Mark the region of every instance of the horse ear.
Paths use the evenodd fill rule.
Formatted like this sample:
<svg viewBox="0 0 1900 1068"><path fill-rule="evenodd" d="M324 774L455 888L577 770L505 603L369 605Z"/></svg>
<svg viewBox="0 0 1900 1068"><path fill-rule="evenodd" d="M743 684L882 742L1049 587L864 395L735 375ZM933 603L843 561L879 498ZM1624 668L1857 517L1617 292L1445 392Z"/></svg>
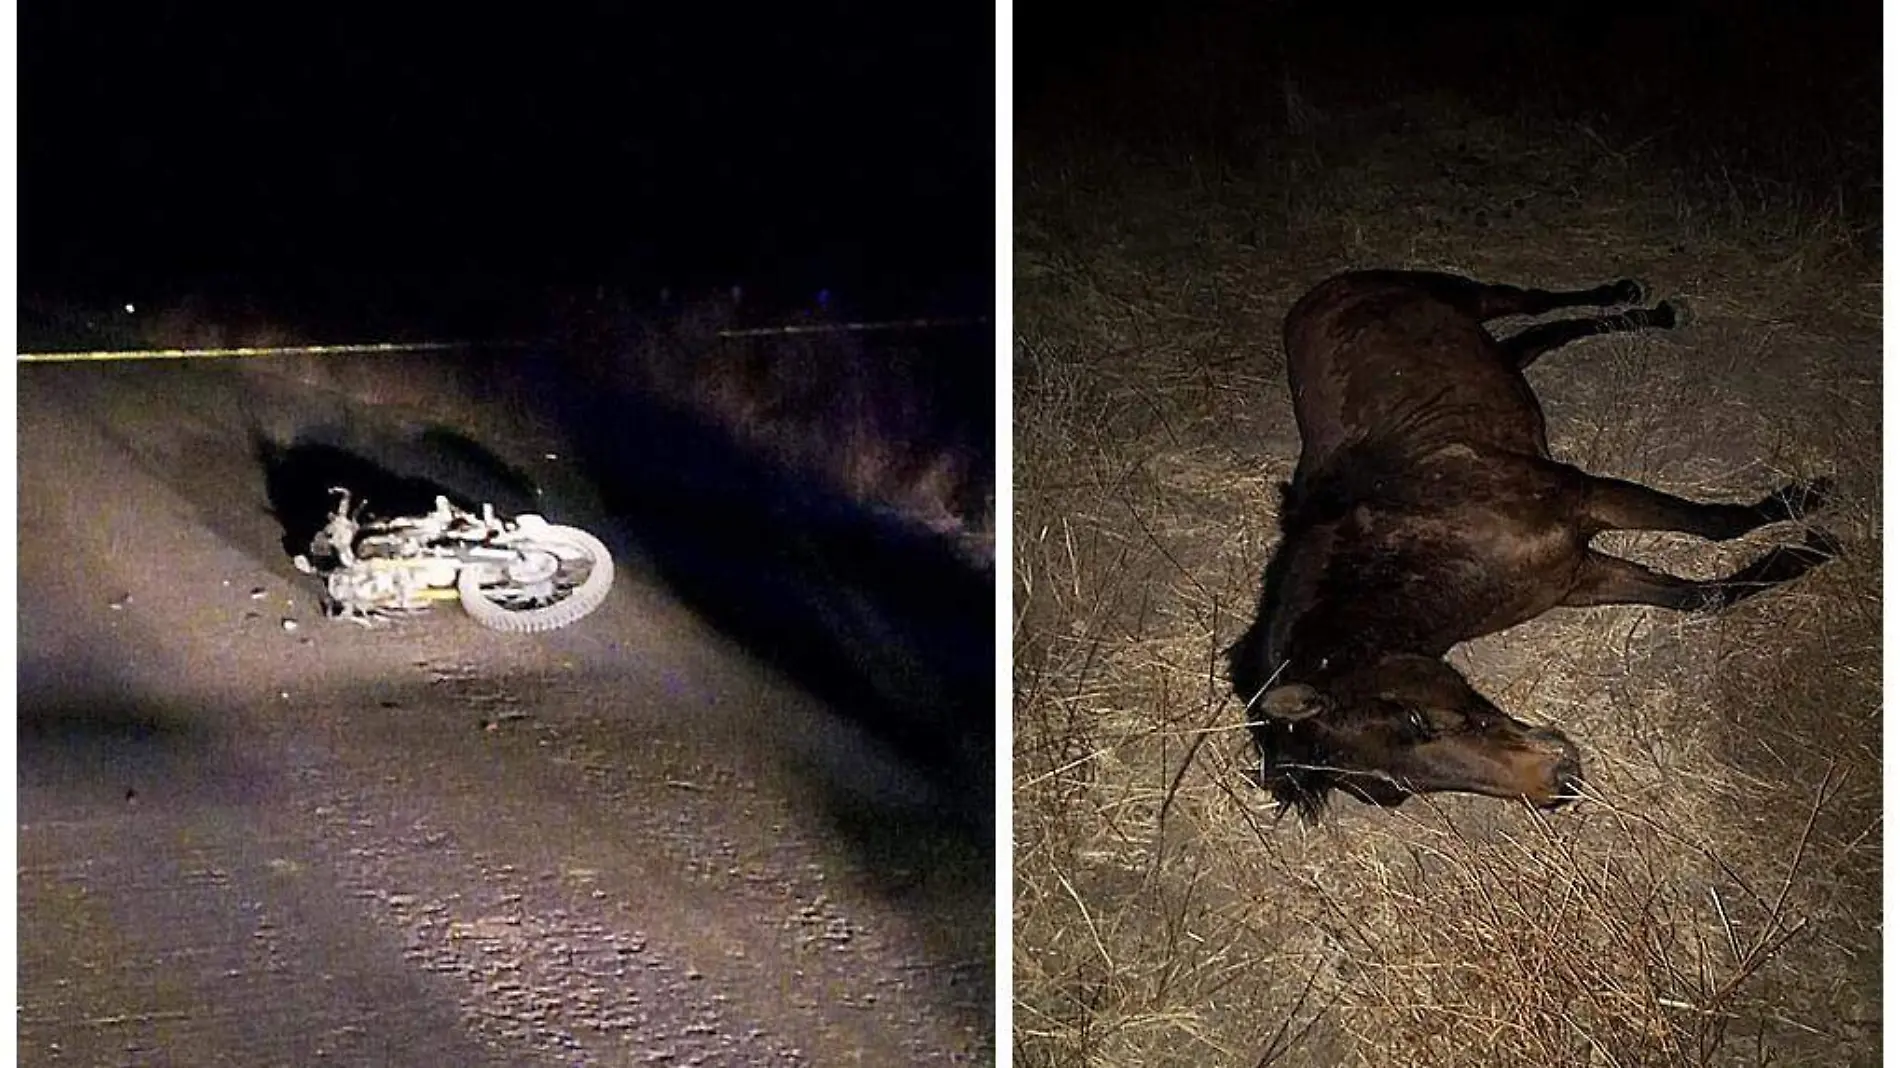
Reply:
<svg viewBox="0 0 1900 1068"><path fill-rule="evenodd" d="M1291 722L1307 719L1325 710L1329 705L1327 698L1310 685L1295 683L1267 689L1258 702L1258 709L1267 719Z"/></svg>

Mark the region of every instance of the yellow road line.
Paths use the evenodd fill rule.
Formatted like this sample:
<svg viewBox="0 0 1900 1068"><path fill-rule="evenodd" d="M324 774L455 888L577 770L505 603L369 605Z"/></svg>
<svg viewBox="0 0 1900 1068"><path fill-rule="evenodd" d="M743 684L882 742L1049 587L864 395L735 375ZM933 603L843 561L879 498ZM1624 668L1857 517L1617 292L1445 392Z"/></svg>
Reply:
<svg viewBox="0 0 1900 1068"><path fill-rule="evenodd" d="M33 353L19 353L18 362L63 362L265 357L272 356L377 354L461 350L479 348L515 347L514 343L475 343L459 342L431 342L280 346L256 346L221 348L182 348Z"/></svg>
<svg viewBox="0 0 1900 1068"><path fill-rule="evenodd" d="M297 356L366 355L528 347L528 343L516 341L481 342L451 341L443 342L407 342L207 348L171 348L19 353L16 360L22 363L95 362L177 359L217 359ZM927 318L888 321L809 324L719 330L716 337L735 338L942 328L984 324L988 318Z"/></svg>

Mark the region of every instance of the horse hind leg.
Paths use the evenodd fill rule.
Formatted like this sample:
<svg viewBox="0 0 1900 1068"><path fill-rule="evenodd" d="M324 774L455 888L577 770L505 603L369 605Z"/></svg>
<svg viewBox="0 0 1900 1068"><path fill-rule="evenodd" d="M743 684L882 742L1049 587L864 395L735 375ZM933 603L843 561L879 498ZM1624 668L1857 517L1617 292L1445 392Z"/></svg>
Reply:
<svg viewBox="0 0 1900 1068"><path fill-rule="evenodd" d="M1769 524L1801 519L1825 506L1833 487L1831 480L1824 477L1784 485L1758 501L1748 504L1706 503L1681 498L1633 482L1597 476L1586 476L1581 517L1585 533L1591 537L1608 530L1677 531L1716 541L1730 540Z"/></svg>
<svg viewBox="0 0 1900 1068"><path fill-rule="evenodd" d="M1469 312L1481 320L1488 320L1509 316L1536 316L1560 309L1576 307L1607 307L1633 305L1643 302L1645 294L1643 284L1631 279L1622 279L1586 289L1557 291L1497 284L1470 282L1464 305Z"/></svg>
<svg viewBox="0 0 1900 1068"><path fill-rule="evenodd" d="M1608 307L1634 305L1644 301L1645 290L1640 282L1624 279L1585 289L1557 291L1483 282L1465 276L1435 272L1375 272L1401 283L1480 321L1510 316L1539 316L1559 309L1575 307Z"/></svg>
<svg viewBox="0 0 1900 1068"><path fill-rule="evenodd" d="M1679 320L1677 310L1671 303L1663 302L1652 308L1639 308L1608 316L1569 319L1536 325L1499 342L1515 369L1523 370L1544 354L1575 340L1599 334L1625 332L1654 328L1665 329L1676 327Z"/></svg>
<svg viewBox="0 0 1900 1068"><path fill-rule="evenodd" d="M1802 543L1776 547L1729 576L1712 580L1692 580L1651 569L1621 558L1591 550L1573 585L1560 603L1568 608L1612 604L1647 604L1683 611L1717 611L1792 581L1842 554L1842 545L1828 533L1810 530Z"/></svg>

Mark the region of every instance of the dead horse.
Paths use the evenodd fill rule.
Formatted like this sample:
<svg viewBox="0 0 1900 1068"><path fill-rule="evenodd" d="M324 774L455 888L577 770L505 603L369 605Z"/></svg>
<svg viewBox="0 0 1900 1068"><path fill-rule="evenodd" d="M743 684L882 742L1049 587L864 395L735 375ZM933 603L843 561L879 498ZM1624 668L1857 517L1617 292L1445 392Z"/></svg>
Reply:
<svg viewBox="0 0 1900 1068"><path fill-rule="evenodd" d="M1539 356L1573 340L1598 333L1674 327L1678 314L1670 304L1534 325L1502 341L1485 329L1486 320L1573 307L1640 304L1644 289L1630 279L1569 293L1518 288L1436 273L1369 271L1341 274L1318 285L1293 307L1284 325L1288 370L1302 450L1294 478L1283 490L1281 543L1266 566L1255 620L1228 652L1230 676L1261 758L1261 781L1283 806L1315 819L1333 789L1387 807L1420 793L1458 790L1556 807L1576 797L1583 775L1577 749L1564 735L1515 720L1480 695L1442 658L1455 644L1519 624L1555 607L1629 603L1710 612L1796 578L1838 554L1839 543L1821 531L1767 553L1727 578L1693 582L1591 549L1593 536L1608 530L1672 530L1723 541L1771 523L1800 518L1821 506L1829 487L1825 478L1787 485L1753 504L1701 504L1552 460L1542 411L1522 372Z"/></svg>

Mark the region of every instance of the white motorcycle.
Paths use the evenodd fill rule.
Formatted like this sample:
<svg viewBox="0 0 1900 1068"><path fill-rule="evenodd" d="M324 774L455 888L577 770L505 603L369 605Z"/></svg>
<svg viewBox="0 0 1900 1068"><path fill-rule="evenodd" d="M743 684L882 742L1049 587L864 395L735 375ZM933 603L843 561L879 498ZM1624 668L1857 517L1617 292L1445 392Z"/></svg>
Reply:
<svg viewBox="0 0 1900 1068"><path fill-rule="evenodd" d="M568 626L597 610L605 601L614 579L610 552L597 537L576 528L554 525L531 513L503 520L485 503L480 516L455 506L446 497L436 496L434 509L425 515L363 522L347 488L333 488L337 501L325 525L313 538L309 553L294 558L298 569L325 578L325 606L331 615L370 625L398 614L428 609L435 601L457 599L480 625L507 633L536 633Z"/></svg>

